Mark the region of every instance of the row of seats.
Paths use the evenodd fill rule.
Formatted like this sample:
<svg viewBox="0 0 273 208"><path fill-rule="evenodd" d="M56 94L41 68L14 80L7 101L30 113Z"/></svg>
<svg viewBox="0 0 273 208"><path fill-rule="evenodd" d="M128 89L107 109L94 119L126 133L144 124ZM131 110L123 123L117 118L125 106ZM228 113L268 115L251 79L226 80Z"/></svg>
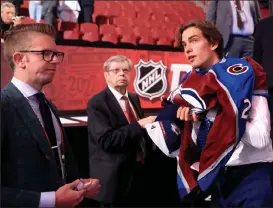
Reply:
<svg viewBox="0 0 273 208"><path fill-rule="evenodd" d="M203 9L197 6L194 2L186 1L95 1L94 10L92 16L94 23L84 23L80 24L69 22L63 22L58 19L58 30L62 32L64 39L76 40L81 39L86 41L95 42L99 41L106 42L110 42L114 44L121 43L127 43L135 45L142 44L157 45L176 46L175 39L175 34L179 26L191 19L204 19L205 15ZM35 21L27 18L26 18L23 23L31 23Z"/></svg>

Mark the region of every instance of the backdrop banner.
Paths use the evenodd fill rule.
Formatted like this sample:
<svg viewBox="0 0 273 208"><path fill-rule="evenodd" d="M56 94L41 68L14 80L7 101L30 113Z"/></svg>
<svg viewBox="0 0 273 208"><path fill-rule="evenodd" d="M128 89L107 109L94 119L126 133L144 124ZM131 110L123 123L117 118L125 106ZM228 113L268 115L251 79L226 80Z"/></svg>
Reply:
<svg viewBox="0 0 273 208"><path fill-rule="evenodd" d="M60 111L73 110L85 110L89 99L95 94L104 89L106 85L104 79L103 64L110 56L119 55L125 55L132 59L134 66L132 70L129 90L135 92L139 95L142 107L145 109L152 109L161 108L161 103L160 98L163 94L168 92L178 86L179 81L184 74L192 68L187 63L183 52L153 51L124 49L102 48L86 47L64 46L58 46L58 50L65 53L65 57L62 64L59 65L53 82L44 88L44 90L48 98L52 100L57 106ZM3 44L1 44L1 89L10 81L12 75L12 71L4 58L3 51Z"/></svg>

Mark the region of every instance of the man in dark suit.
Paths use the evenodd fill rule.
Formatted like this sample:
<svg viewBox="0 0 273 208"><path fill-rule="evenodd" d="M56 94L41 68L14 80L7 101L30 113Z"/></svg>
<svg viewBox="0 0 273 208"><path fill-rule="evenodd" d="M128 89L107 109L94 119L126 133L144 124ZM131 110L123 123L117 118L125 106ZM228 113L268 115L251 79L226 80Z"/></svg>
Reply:
<svg viewBox="0 0 273 208"><path fill-rule="evenodd" d="M82 179L83 183L92 182L89 185L81 190L73 190L81 183L78 179L78 171L69 145L57 114L57 110L51 102L47 100L42 90L45 85L50 83L54 77L57 65L62 62L64 55L62 52L57 52L57 48L54 40L56 33L52 25L42 24L31 24L27 25L19 25L9 30L6 34L5 38L4 53L6 58L14 72L13 78L1 92L1 194L1 205L4 207L16 206L14 207L42 207L75 206L81 202L83 197L92 198L96 196L100 189L100 185L98 179Z"/></svg>
<svg viewBox="0 0 273 208"><path fill-rule="evenodd" d="M264 69L267 74L267 78L268 90L271 97L271 101L273 105L273 66L272 62L273 54L273 38L272 40L273 34L273 16L270 16L260 21L257 25L255 29L254 38L255 36L254 48L253 57L255 61L262 65ZM271 105L271 129L273 130L273 110ZM272 130L271 133L272 137L273 136L273 132Z"/></svg>
<svg viewBox="0 0 273 208"><path fill-rule="evenodd" d="M144 128L145 125L154 121L154 115L143 119L143 113L140 106L139 98L134 94L127 91L130 77L130 72L132 68L132 61L125 56L120 55L109 58L104 65L104 76L108 85L104 90L92 97L88 104L87 110L88 118L89 147L90 173L90 177L94 177L99 178L102 186L101 193L95 198L104 205L122 206L143 205L144 198L148 196L147 189L149 181L145 175L145 159L148 146L147 144L148 140L145 140L146 132Z"/></svg>
<svg viewBox="0 0 273 208"><path fill-rule="evenodd" d="M224 40L224 55L227 55L231 57L238 57L238 58L247 56L250 57L252 56L254 38L253 37L254 27L258 22L260 18L260 12L259 5L257 0L241 1L243 0L232 0L228 1L224 0L210 0L206 13L206 20L210 21L215 24L218 29L222 35Z"/></svg>

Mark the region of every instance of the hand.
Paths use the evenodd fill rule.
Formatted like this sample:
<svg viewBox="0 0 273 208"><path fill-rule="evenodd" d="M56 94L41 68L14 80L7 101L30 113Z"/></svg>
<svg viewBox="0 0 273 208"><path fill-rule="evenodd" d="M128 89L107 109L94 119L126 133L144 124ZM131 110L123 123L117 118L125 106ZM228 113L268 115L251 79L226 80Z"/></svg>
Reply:
<svg viewBox="0 0 273 208"><path fill-rule="evenodd" d="M177 113L177 118L181 120L187 121L191 121L193 120L195 122L199 121L199 118L197 114L196 113L192 113L190 112L190 108L188 107L182 107L182 106L178 108Z"/></svg>
<svg viewBox="0 0 273 208"><path fill-rule="evenodd" d="M91 198L95 198L98 194L100 191L101 186L99 181L98 179L94 179L91 178L87 179L81 179L85 184L91 182L88 186L87 185L86 191L84 195L85 197L90 199Z"/></svg>
<svg viewBox="0 0 273 208"><path fill-rule="evenodd" d="M67 184L61 187L57 190L55 194L56 196L56 207L74 207L78 205L83 199L86 189L83 189L79 191L72 190L75 189L80 181L81 180L75 180L74 182Z"/></svg>
<svg viewBox="0 0 273 208"><path fill-rule="evenodd" d="M18 16L17 16L13 18L12 19L14 26L21 24L21 20L22 18Z"/></svg>
<svg viewBox="0 0 273 208"><path fill-rule="evenodd" d="M149 124L154 122L156 118L156 116L150 116L139 120L138 122L141 127L144 128L146 124Z"/></svg>

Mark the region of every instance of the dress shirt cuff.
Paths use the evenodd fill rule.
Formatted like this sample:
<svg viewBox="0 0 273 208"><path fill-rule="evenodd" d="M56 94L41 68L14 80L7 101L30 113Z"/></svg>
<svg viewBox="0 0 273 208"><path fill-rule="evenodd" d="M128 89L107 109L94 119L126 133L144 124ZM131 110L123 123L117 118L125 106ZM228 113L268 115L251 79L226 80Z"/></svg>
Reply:
<svg viewBox="0 0 273 208"><path fill-rule="evenodd" d="M41 194L39 206L40 208L44 208L55 207L55 192L53 191L51 192L42 192Z"/></svg>

